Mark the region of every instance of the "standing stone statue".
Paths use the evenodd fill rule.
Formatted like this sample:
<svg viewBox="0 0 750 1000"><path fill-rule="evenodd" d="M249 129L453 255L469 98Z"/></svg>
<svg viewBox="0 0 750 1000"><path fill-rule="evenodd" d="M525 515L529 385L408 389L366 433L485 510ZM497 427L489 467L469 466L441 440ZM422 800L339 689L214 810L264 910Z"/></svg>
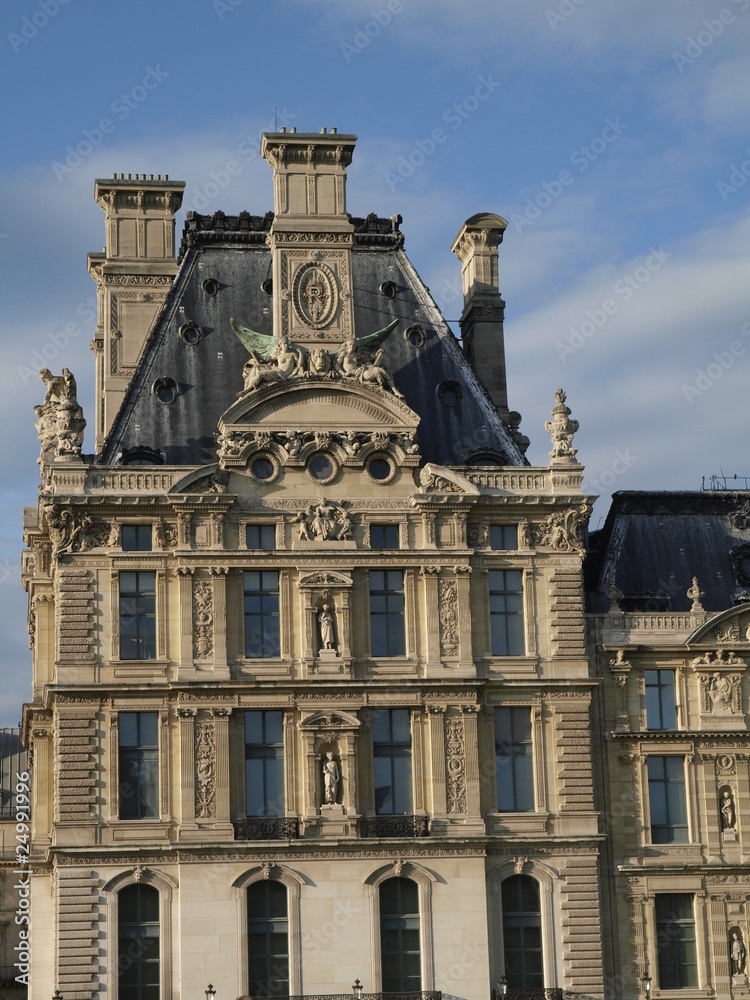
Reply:
<svg viewBox="0 0 750 1000"><path fill-rule="evenodd" d="M340 774L338 766L334 758L333 752L327 751L323 766L324 788L324 796L325 804L335 804L337 796L338 786L340 779Z"/></svg>
<svg viewBox="0 0 750 1000"><path fill-rule="evenodd" d="M334 618L329 604L325 603L318 616L318 622L320 631L321 649L332 650L335 648L334 641Z"/></svg>
<svg viewBox="0 0 750 1000"><path fill-rule="evenodd" d="M720 807L722 824L722 830L731 830L735 828L735 814L733 798L729 790L724 790Z"/></svg>
<svg viewBox="0 0 750 1000"><path fill-rule="evenodd" d="M732 971L734 975L742 975L744 971L746 956L746 950L738 931L733 930L730 951L732 963Z"/></svg>

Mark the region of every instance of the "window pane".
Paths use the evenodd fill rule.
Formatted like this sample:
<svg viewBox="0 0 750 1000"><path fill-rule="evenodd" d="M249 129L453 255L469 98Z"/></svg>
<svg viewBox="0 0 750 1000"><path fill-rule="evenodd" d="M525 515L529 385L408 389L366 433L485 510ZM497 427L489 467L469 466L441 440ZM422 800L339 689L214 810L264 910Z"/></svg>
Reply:
<svg viewBox="0 0 750 1000"><path fill-rule="evenodd" d="M380 884L380 932L382 988L383 992L421 991L421 966L418 889L415 883L403 878L392 878Z"/></svg>
<svg viewBox="0 0 750 1000"><path fill-rule="evenodd" d="M411 748L410 714L408 709L375 709L372 715L375 788L375 808L377 814L388 815L411 813L412 805Z"/></svg>
<svg viewBox="0 0 750 1000"><path fill-rule="evenodd" d="M676 729L676 713L675 676L673 671L667 670L646 670L644 673L646 701L647 729Z"/></svg>
<svg viewBox="0 0 750 1000"><path fill-rule="evenodd" d="M245 644L245 656L254 658L275 657L280 655L279 577L278 571L267 571L245 571L244 576Z"/></svg>
<svg viewBox="0 0 750 1000"><path fill-rule="evenodd" d="M151 886L129 885L118 893L118 996L124 1000L159 1000L160 959L159 892Z"/></svg>
<svg viewBox="0 0 750 1000"><path fill-rule="evenodd" d="M541 923L538 882L526 876L513 876L502 883L503 936L504 940L505 972L509 987L525 989L537 989L543 987Z"/></svg>
<svg viewBox="0 0 750 1000"><path fill-rule="evenodd" d="M273 710L269 711L246 711L245 716L246 816L274 816L285 815L283 724L283 711Z"/></svg>
<svg viewBox="0 0 750 1000"><path fill-rule="evenodd" d="M693 909L693 897L689 894L656 894L655 904L659 981L658 985L662 989L696 988L698 984Z"/></svg>
<svg viewBox="0 0 750 1000"><path fill-rule="evenodd" d="M518 548L517 535L517 525L491 525L489 531L489 536L490 548L494 550L515 550Z"/></svg>
<svg viewBox="0 0 750 1000"><path fill-rule="evenodd" d="M498 811L530 811L534 810L533 753L531 727L531 710L527 707L500 707L495 710L495 728L496 738L495 747Z"/></svg>

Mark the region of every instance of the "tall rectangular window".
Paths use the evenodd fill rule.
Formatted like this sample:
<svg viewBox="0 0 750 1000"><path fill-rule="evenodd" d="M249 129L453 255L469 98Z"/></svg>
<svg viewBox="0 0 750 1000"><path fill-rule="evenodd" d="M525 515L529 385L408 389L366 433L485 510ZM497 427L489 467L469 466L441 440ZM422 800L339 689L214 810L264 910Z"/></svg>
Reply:
<svg viewBox="0 0 750 1000"><path fill-rule="evenodd" d="M372 524L370 527L370 547L373 549L396 549L400 548L399 528L398 524Z"/></svg>
<svg viewBox="0 0 750 1000"><path fill-rule="evenodd" d="M375 788L375 808L378 815L412 814L412 783L410 713L408 709L374 709L372 715Z"/></svg>
<svg viewBox="0 0 750 1000"><path fill-rule="evenodd" d="M533 811L535 807L534 798L531 713L528 707L501 707L495 709L495 747L498 812Z"/></svg>
<svg viewBox="0 0 750 1000"><path fill-rule="evenodd" d="M275 524L246 524L246 548L251 549L269 551L273 551L276 546L276 528Z"/></svg>
<svg viewBox="0 0 750 1000"><path fill-rule="evenodd" d="M121 535L123 551L152 551L152 527L149 523L148 525L123 525Z"/></svg>
<svg viewBox="0 0 750 1000"><path fill-rule="evenodd" d="M518 526L514 524L512 525L490 525L489 530L489 543L492 550L518 550Z"/></svg>
<svg viewBox="0 0 750 1000"><path fill-rule="evenodd" d="M244 572L244 580L245 656L255 658L278 657L280 653L279 588L279 571L260 570Z"/></svg>
<svg viewBox="0 0 750 1000"><path fill-rule="evenodd" d="M156 659L156 573L152 571L122 571L119 575L120 659Z"/></svg>
<svg viewBox="0 0 750 1000"><path fill-rule="evenodd" d="M671 670L644 670L646 703L647 729L651 730L672 729L676 728L675 672Z"/></svg>
<svg viewBox="0 0 750 1000"><path fill-rule="evenodd" d="M118 815L120 819L133 819L154 818L159 816L158 734L159 726L157 712L121 712L118 716L119 749L118 754Z"/></svg>
<svg viewBox="0 0 750 1000"><path fill-rule="evenodd" d="M246 816L281 816L285 814L284 778L283 711L277 710L265 711L245 711L245 738Z"/></svg>
<svg viewBox="0 0 750 1000"><path fill-rule="evenodd" d="M404 573L400 570L371 570L369 575L370 579L370 604L371 652L372 656L396 656L405 655L405 618Z"/></svg>
<svg viewBox="0 0 750 1000"><path fill-rule="evenodd" d="M689 839L687 816L685 781L685 762L683 756L648 756L647 760L652 843L658 844L673 843L686 843Z"/></svg>
<svg viewBox="0 0 750 1000"><path fill-rule="evenodd" d="M489 589L491 632L491 652L493 656L523 655L525 651L522 572L518 570L490 570L489 575Z"/></svg>
<svg viewBox="0 0 750 1000"><path fill-rule="evenodd" d="M695 924L693 909L693 895L685 893L678 894L657 894L655 898L655 917L659 978L658 987L663 990L674 989L698 988Z"/></svg>

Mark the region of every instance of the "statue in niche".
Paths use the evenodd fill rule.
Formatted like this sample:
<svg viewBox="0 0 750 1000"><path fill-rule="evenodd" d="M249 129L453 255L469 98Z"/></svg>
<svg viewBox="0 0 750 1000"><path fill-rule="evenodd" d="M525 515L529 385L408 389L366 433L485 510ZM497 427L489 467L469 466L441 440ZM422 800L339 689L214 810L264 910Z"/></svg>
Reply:
<svg viewBox="0 0 750 1000"><path fill-rule="evenodd" d="M330 604L324 603L318 615L318 621L320 633L321 649L330 650L335 649L334 638L334 617Z"/></svg>
<svg viewBox="0 0 750 1000"><path fill-rule="evenodd" d="M340 780L340 772L332 751L327 751L323 764L324 792L324 800L326 805L331 805L336 803L339 782Z"/></svg>
<svg viewBox="0 0 750 1000"><path fill-rule="evenodd" d="M722 800L720 806L722 830L726 831L735 829L736 818L733 798L731 792L726 788L723 793Z"/></svg>
<svg viewBox="0 0 750 1000"><path fill-rule="evenodd" d="M746 961L746 950L738 930L732 930L732 939L730 945L730 951L733 975L738 976L743 975Z"/></svg>

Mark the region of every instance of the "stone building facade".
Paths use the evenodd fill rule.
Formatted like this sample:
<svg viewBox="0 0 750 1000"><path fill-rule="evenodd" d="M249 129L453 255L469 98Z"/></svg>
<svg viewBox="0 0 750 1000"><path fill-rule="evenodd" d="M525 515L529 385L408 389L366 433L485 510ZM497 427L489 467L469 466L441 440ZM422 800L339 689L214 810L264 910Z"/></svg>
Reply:
<svg viewBox="0 0 750 1000"><path fill-rule="evenodd" d="M96 182L95 197L106 214L106 249L88 259L97 288L95 456L82 453L84 422L72 373L43 373L45 399L37 408L42 484L38 506L26 510L24 568L33 651L32 696L23 721L33 763L32 910L35 947L30 996L87 1000L103 992L118 1000L199 1000L210 981L223 997L347 993L357 978L367 993L432 991L479 1000L505 978L509 995L635 996L654 961L654 920L648 902L673 876L628 823L610 823L612 796L645 795L633 763L663 739L677 758L705 752L682 733L641 734L638 686L643 670L665 670L708 617L701 610L643 635L655 649L646 653L625 615L597 607L607 586L593 571L587 634L583 565L590 505L573 441L577 426L562 390L551 396L549 465L529 466L518 412L508 409L497 259L506 221L488 213L467 220L454 243L464 282L463 351L403 250L401 218L354 218L346 212L346 174L356 137L332 132L265 134L261 150L273 171L274 211L263 216L189 215L176 262L173 222L184 185L158 176L122 175ZM734 866L742 860L737 816L747 805L736 727L744 718L735 660L691 669L704 701L716 674L729 679L731 711L705 709L706 726L722 716L726 781L735 819L710 842ZM716 948L699 968L700 995L738 993L740 979L719 975ZM733 899L724 912L745 942L744 903ZM699 895L694 876L681 871L679 893ZM591 563L611 564L605 541Z"/></svg>

